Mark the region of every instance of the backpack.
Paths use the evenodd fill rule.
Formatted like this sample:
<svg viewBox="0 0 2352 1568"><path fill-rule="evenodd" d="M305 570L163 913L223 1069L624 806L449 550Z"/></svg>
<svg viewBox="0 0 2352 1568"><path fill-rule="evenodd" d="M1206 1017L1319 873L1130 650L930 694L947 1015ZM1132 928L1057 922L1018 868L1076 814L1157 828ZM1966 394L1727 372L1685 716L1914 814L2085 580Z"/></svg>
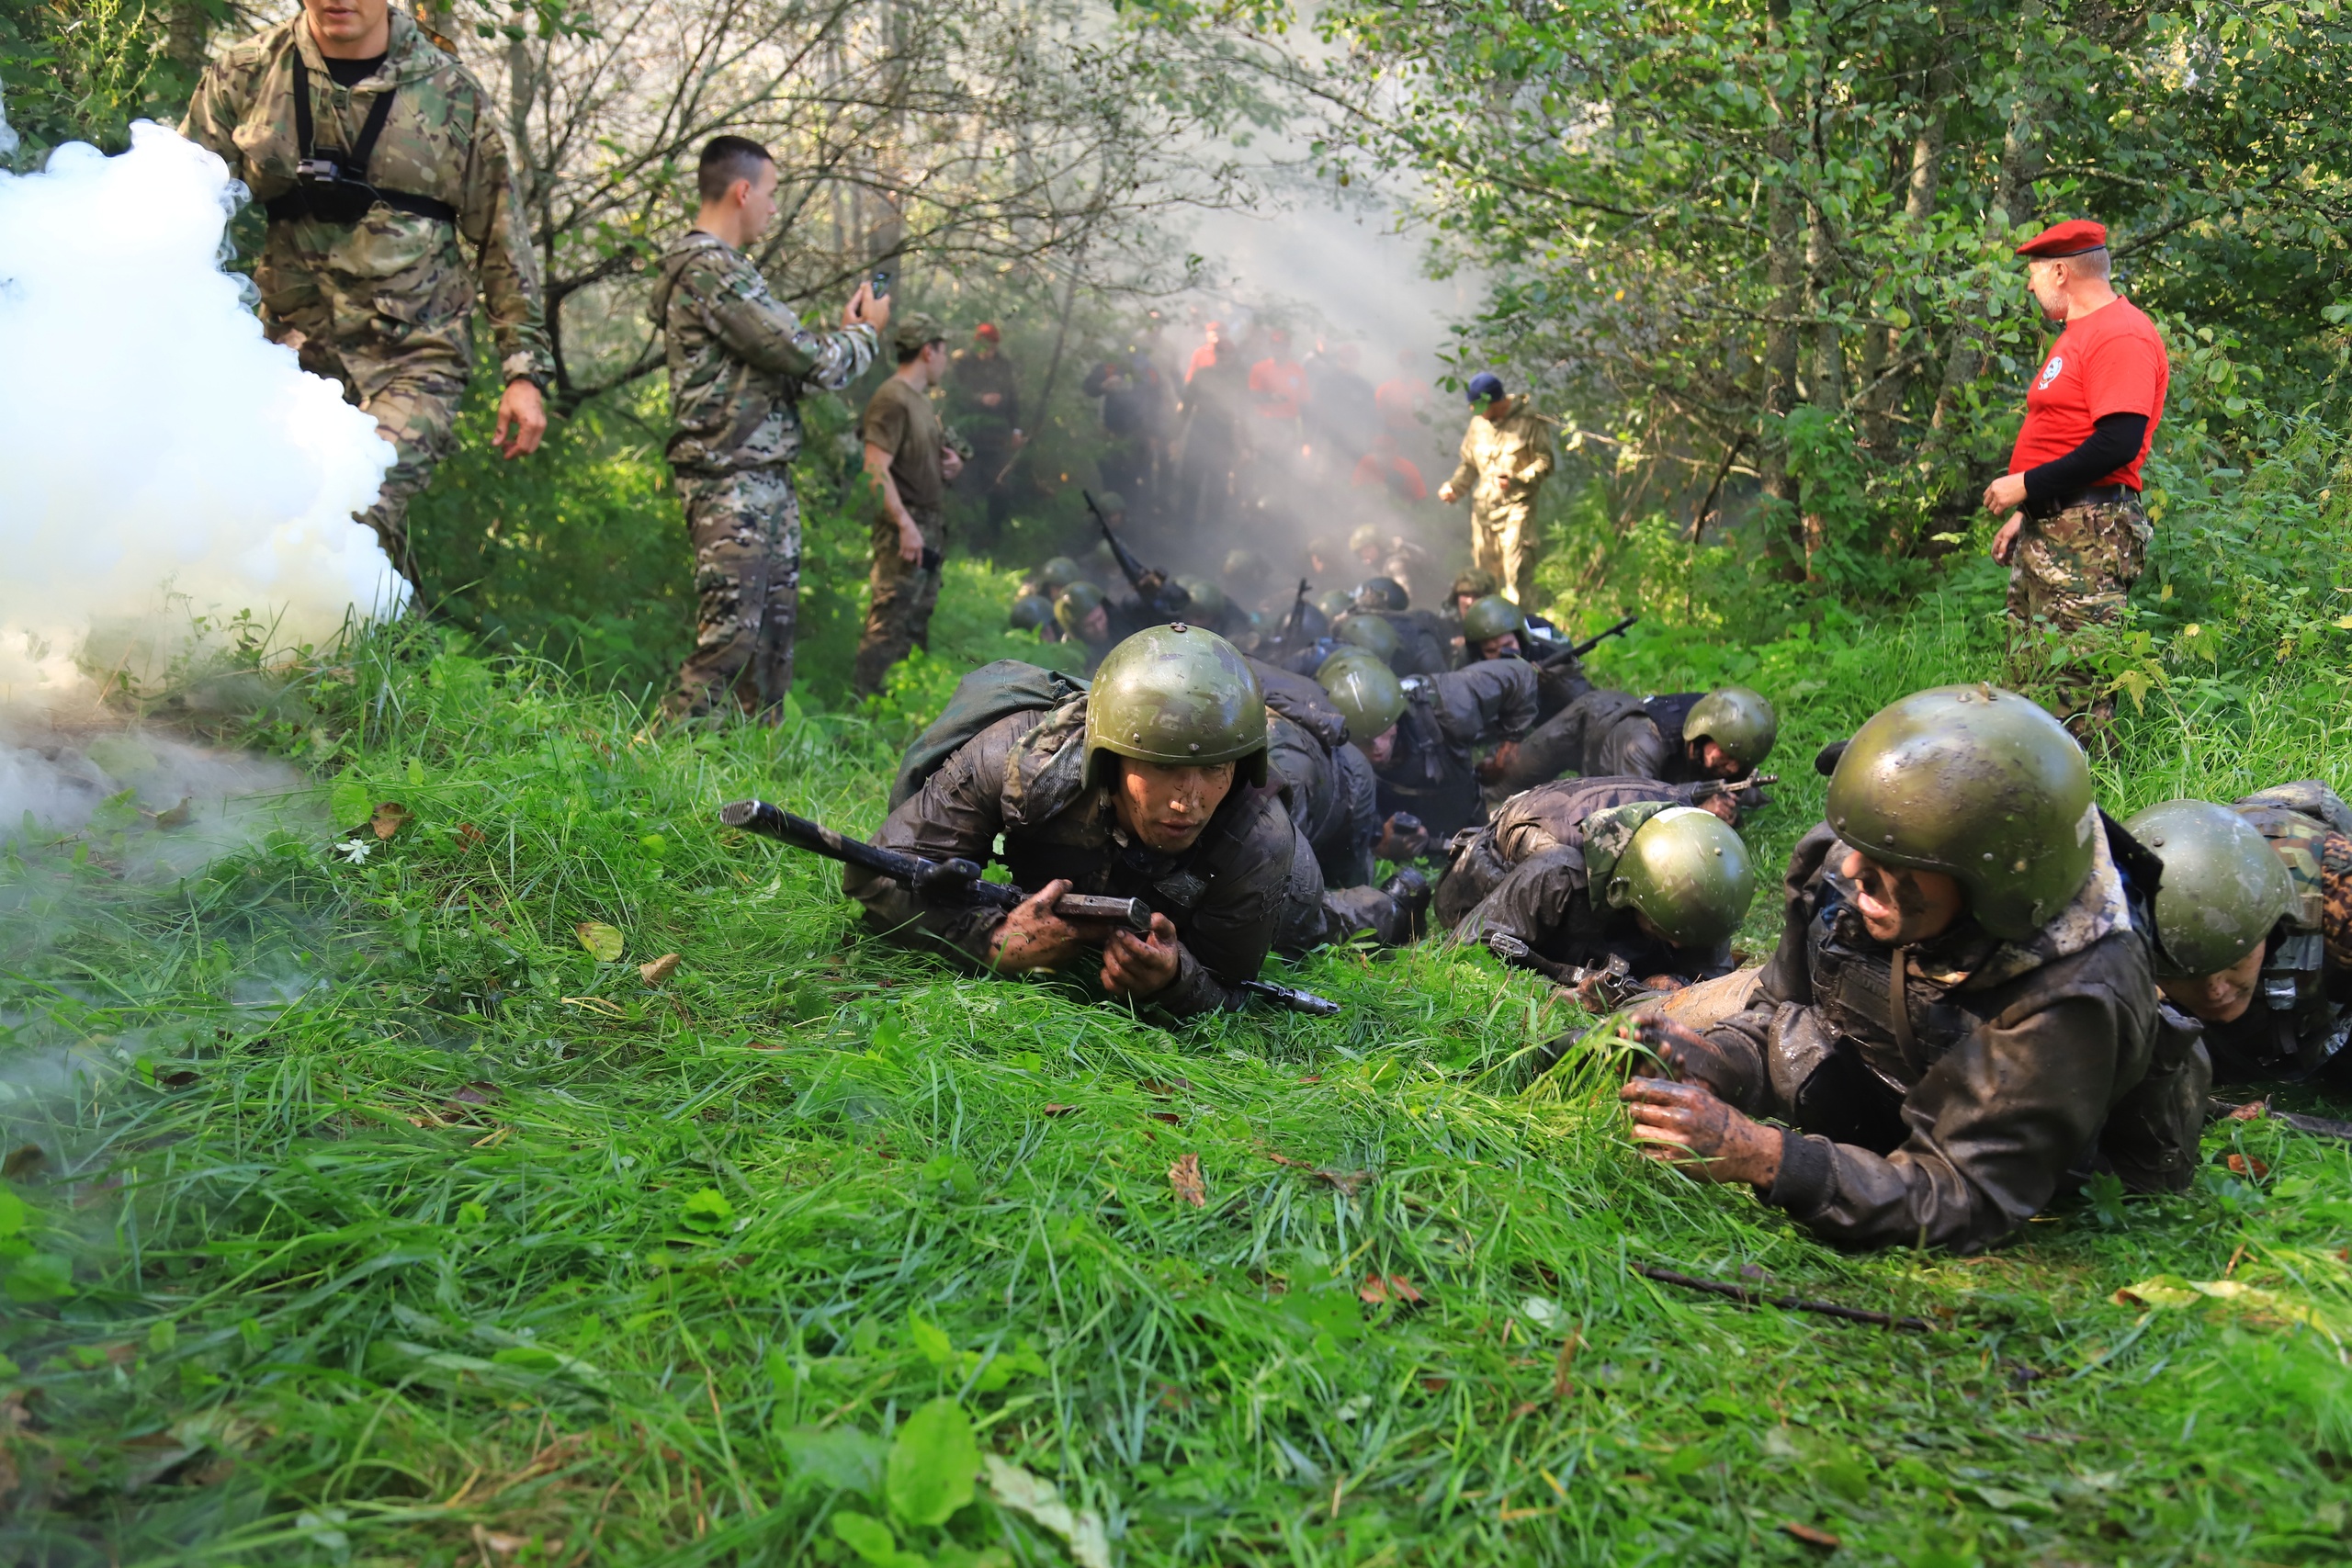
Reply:
<svg viewBox="0 0 2352 1568"><path fill-rule="evenodd" d="M939 716L915 739L903 757L887 803L891 810L914 795L956 750L997 721L1017 713L1055 708L1089 689L1086 680L1013 660L1001 660L980 667L963 677Z"/></svg>

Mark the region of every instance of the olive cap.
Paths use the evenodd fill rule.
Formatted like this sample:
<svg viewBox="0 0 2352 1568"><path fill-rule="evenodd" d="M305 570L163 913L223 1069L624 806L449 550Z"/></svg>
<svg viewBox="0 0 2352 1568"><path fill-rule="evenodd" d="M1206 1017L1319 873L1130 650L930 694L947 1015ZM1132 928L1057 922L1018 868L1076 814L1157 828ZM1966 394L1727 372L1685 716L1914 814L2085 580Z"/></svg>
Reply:
<svg viewBox="0 0 2352 1568"><path fill-rule="evenodd" d="M1636 909L1677 948L1712 949L1737 931L1756 892L1756 879L1747 847L1737 833L1712 813L1696 807L1672 807L1656 814L1636 829L1617 860L1603 894L1611 908Z"/></svg>
<svg viewBox="0 0 2352 1568"><path fill-rule="evenodd" d="M1012 606L1009 622L1012 628L1017 630L1035 630L1055 621L1055 605L1042 595L1029 594L1016 599Z"/></svg>
<svg viewBox="0 0 2352 1568"><path fill-rule="evenodd" d="M2004 940L2022 941L2056 916L2079 891L2093 866L2098 822L2091 774L2082 750L2059 722L2029 698L1981 683L1934 688L1905 697L1874 715L1852 738L1830 778L1826 807L1826 821L1847 844L1884 865L1951 874L1968 893L1972 911L1983 928Z"/></svg>
<svg viewBox="0 0 2352 1568"><path fill-rule="evenodd" d="M1368 743L1393 726L1406 709L1407 700L1399 679L1386 666L1363 658L1342 660L1335 656L1317 677L1333 704L1346 718L1349 739Z"/></svg>
<svg viewBox="0 0 2352 1568"><path fill-rule="evenodd" d="M1459 574L1452 585L1450 597L1456 600L1464 595L1476 599L1497 594L1499 588L1498 581L1493 573L1481 568L1471 568Z"/></svg>
<svg viewBox="0 0 2352 1568"><path fill-rule="evenodd" d="M1065 555L1049 558L1038 570L1035 581L1050 593L1055 593L1083 578L1082 570L1074 559Z"/></svg>
<svg viewBox="0 0 2352 1568"><path fill-rule="evenodd" d="M1102 660L1090 688L1084 736L1084 769L1090 783L1102 782L1099 761L1105 753L1169 765L1207 765L1235 761L1238 780L1254 785L1264 783L1268 730L1263 691L1258 677L1242 654L1222 637L1200 627L1179 622L1147 628L1116 644Z"/></svg>
<svg viewBox="0 0 2352 1568"><path fill-rule="evenodd" d="M1731 685L1710 693L1689 710L1681 730L1686 740L1712 739L1743 770L1751 772L1762 764L1773 749L1777 737L1777 715L1770 702L1750 688Z"/></svg>
<svg viewBox="0 0 2352 1568"><path fill-rule="evenodd" d="M1365 649L1385 663L1392 664L1401 646L1400 638L1395 626L1378 615L1360 613L1350 615L1337 624L1336 636L1340 641Z"/></svg>
<svg viewBox="0 0 2352 1568"><path fill-rule="evenodd" d="M1091 582L1081 580L1068 586L1057 598L1054 607L1054 618L1064 631L1076 635L1086 618L1095 610L1107 603L1107 598L1101 588Z"/></svg>
<svg viewBox="0 0 2352 1568"><path fill-rule="evenodd" d="M1351 553L1359 553L1368 547L1380 547L1385 543L1381 529L1374 524L1364 524L1357 526L1349 534L1348 547Z"/></svg>
<svg viewBox="0 0 2352 1568"><path fill-rule="evenodd" d="M946 333L944 324L928 313L917 310L894 317L890 326L890 334L894 354L910 356L931 343L945 341Z"/></svg>
<svg viewBox="0 0 2352 1568"><path fill-rule="evenodd" d="M2176 799L2145 808L2124 823L2127 830L2163 863L2164 869L2154 909L2158 946L2154 966L2165 976L2203 976L2230 968L2259 946L2295 897L2287 866L2258 829L2236 811L2201 800Z"/></svg>
<svg viewBox="0 0 2352 1568"><path fill-rule="evenodd" d="M1173 579L1177 585L1184 589L1189 597L1190 607L1203 622L1220 620L1230 606L1230 602L1222 589L1211 581L1199 576L1184 575Z"/></svg>
<svg viewBox="0 0 2352 1568"><path fill-rule="evenodd" d="M1509 634L1524 634L1526 629L1524 615L1518 605L1496 594L1489 594L1475 604L1464 614L1462 623L1465 641L1473 646Z"/></svg>

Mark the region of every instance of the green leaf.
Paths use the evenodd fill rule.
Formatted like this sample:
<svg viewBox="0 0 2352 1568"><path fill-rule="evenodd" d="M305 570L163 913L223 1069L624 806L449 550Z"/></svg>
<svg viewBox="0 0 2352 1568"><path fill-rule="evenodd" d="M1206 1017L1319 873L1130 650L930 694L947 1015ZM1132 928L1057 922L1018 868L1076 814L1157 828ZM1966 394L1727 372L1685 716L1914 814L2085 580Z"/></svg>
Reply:
<svg viewBox="0 0 2352 1568"><path fill-rule="evenodd" d="M330 812L335 826L346 829L356 828L368 819L374 804L370 790L354 774L347 772L337 776L330 789Z"/></svg>
<svg viewBox="0 0 2352 1568"><path fill-rule="evenodd" d="M886 1524L868 1516L853 1511L842 1511L832 1516L831 1524L834 1534L874 1568L894 1568L899 1555L894 1535Z"/></svg>
<svg viewBox="0 0 2352 1568"><path fill-rule="evenodd" d="M176 1323L170 1319L162 1319L152 1325L146 1338L150 1351L158 1355L168 1353L175 1348L177 1338Z"/></svg>
<svg viewBox="0 0 2352 1568"><path fill-rule="evenodd" d="M72 1294L72 1264L69 1258L54 1254L32 1253L18 1260L5 1278L5 1292L11 1300L23 1303L40 1303Z"/></svg>
<svg viewBox="0 0 2352 1568"><path fill-rule="evenodd" d="M951 1339L943 1329L910 1313L909 1319L909 1338L912 1345L934 1369L945 1369L955 1358Z"/></svg>
<svg viewBox="0 0 2352 1568"><path fill-rule="evenodd" d="M616 928L604 922L583 921L576 925L575 933L582 945L600 962L616 962L622 955L625 945L624 933Z"/></svg>
<svg viewBox="0 0 2352 1568"><path fill-rule="evenodd" d="M688 1228L706 1234L722 1232L729 1226L735 1218L735 1211L722 1194L715 1189L705 1188L687 1197L683 1204L683 1222Z"/></svg>
<svg viewBox="0 0 2352 1568"><path fill-rule="evenodd" d="M14 1191L0 1185L0 1240L16 1235L23 1227L29 1214L29 1209Z"/></svg>
<svg viewBox="0 0 2352 1568"><path fill-rule="evenodd" d="M956 1400L942 1397L927 1403L908 1417L890 1450L886 1468L886 1490L890 1513L905 1527L940 1526L973 1498L981 1457L969 1421Z"/></svg>
<svg viewBox="0 0 2352 1568"><path fill-rule="evenodd" d="M886 1451L880 1438L853 1427L825 1428L800 1427L779 1430L775 1437L792 1474L810 1480L830 1491L849 1492L876 1498L881 1495Z"/></svg>

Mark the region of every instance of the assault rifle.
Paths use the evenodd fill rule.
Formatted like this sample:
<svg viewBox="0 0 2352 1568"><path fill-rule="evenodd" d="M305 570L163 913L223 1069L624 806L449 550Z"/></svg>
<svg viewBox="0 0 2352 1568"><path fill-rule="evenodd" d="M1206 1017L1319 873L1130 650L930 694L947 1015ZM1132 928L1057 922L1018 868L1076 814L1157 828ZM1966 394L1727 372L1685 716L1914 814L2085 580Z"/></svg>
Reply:
<svg viewBox="0 0 2352 1568"><path fill-rule="evenodd" d="M1691 786L1690 804L1697 806L1720 795L1731 795L1743 809L1770 803L1760 793L1761 787L1779 783L1776 773L1752 773L1745 777L1730 780L1706 780Z"/></svg>
<svg viewBox="0 0 2352 1568"><path fill-rule="evenodd" d="M1159 570L1147 568L1116 535L1090 492L1082 489L1080 494L1102 531L1104 539L1135 592L1148 614L1171 621L1182 618L1191 606L1190 594Z"/></svg>
<svg viewBox="0 0 2352 1568"><path fill-rule="evenodd" d="M1589 967L1555 963L1535 954L1528 943L1511 933L1491 930L1484 934L1484 944L1505 964L1536 972L1565 988L1575 989L1593 983L1594 998L1603 1011L1614 1010L1637 997L1651 993L1634 976L1623 956L1611 953L1604 964Z"/></svg>
<svg viewBox="0 0 2352 1568"><path fill-rule="evenodd" d="M1529 661L1543 666L1572 660L1578 660L1589 654L1602 642L1613 637L1622 636L1639 621L1639 615L1630 615L1589 638L1566 647L1542 649L1529 655Z"/></svg>
<svg viewBox="0 0 2352 1568"><path fill-rule="evenodd" d="M983 880L981 866L963 858L938 862L865 842L756 798L728 803L718 811L721 823L890 878L931 903L1010 911L1031 896L1014 886ZM1151 928L1151 908L1143 899L1067 893L1055 902L1055 914L1071 923L1117 927L1148 935ZM1239 989L1291 1010L1324 1016L1340 1013L1340 1005L1302 990L1252 979L1242 983Z"/></svg>

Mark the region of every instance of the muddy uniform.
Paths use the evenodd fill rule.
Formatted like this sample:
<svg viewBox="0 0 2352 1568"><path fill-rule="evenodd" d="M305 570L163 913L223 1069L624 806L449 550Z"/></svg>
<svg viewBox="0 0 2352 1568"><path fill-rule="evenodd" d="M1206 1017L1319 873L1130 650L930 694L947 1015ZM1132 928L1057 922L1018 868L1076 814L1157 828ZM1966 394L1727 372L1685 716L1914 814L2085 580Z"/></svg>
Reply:
<svg viewBox="0 0 2352 1568"><path fill-rule="evenodd" d="M1374 854L1383 825L1377 807L1377 782L1363 752L1347 739L1346 720L1314 681L1251 660L1267 698L1270 782L1279 789L1294 826L1297 843L1276 948L1295 953L1368 930L1392 944L1409 939L1409 917L1392 896L1373 886Z"/></svg>
<svg viewBox="0 0 2352 1568"><path fill-rule="evenodd" d="M1691 805L1692 788L1622 776L1542 784L1508 799L1487 826L1459 836L1435 904L1436 919L1464 942L1476 942L1497 931L1516 937L1540 956L1557 964L1597 968L1620 956L1636 977L1665 974L1688 982L1721 976L1733 968L1727 942L1704 952L1677 948L1641 931L1632 910L1596 904L1589 890L1596 880L1604 886L1633 831L1665 807Z"/></svg>
<svg viewBox="0 0 2352 1568"><path fill-rule="evenodd" d="M1645 700L1623 691L1590 687L1532 731L1521 746L1516 764L1502 782L1509 788L1525 788L1568 774L1589 777L1634 776L1678 784L1701 782L1708 775L1689 761L1682 735L1682 720L1705 693L1676 694ZM1583 677L1580 669L1560 674L1555 692L1563 692Z"/></svg>
<svg viewBox="0 0 2352 1568"><path fill-rule="evenodd" d="M1534 723L1537 682L1533 668L1520 660L1481 661L1460 671L1406 679L1407 710L1398 722L1395 750L1388 765L1379 770L1379 812L1384 818L1401 811L1419 817L1438 842L1483 818L1479 783L1475 772L1474 749L1522 739Z"/></svg>
<svg viewBox="0 0 2352 1568"><path fill-rule="evenodd" d="M1142 898L1174 924L1182 947L1178 978L1150 1004L1179 1017L1240 1006L1239 983L1255 978L1273 940L1293 862L1294 829L1275 790L1235 787L1190 851L1168 856L1131 840L1118 824L1109 787L1084 784L1082 737L1088 697L1080 694L1049 712L1023 711L994 722L959 749L888 817L873 842L928 858L1003 863L1017 885L1035 890L1055 878L1069 878L1077 892ZM927 904L890 879L848 868L844 890L865 907L869 924L909 940L946 947L985 964L1001 912Z"/></svg>
<svg viewBox="0 0 2352 1568"><path fill-rule="evenodd" d="M460 64L434 47L407 14L393 8L387 55L372 75L349 89L337 85L300 16L232 48L205 71L181 128L187 137L220 155L269 216L254 274L266 335L296 349L302 368L342 383L346 400L372 416L398 454L372 507L362 517L412 584L417 576L407 532L406 507L456 446L455 422L474 359L471 317L478 296L491 322L503 379L545 382L554 368L544 327L541 283L511 176L493 99ZM339 149L356 159L377 112L382 112L364 171L381 197L361 213L336 215L307 198L296 182L298 162Z"/></svg>
<svg viewBox="0 0 2352 1568"><path fill-rule="evenodd" d="M862 323L825 333L808 330L774 294L754 263L712 235L693 230L662 257L649 313L664 333L674 431L666 450L695 554L698 608L695 647L682 667L672 711L703 715L729 699L761 712L779 708L791 682L802 527L789 467L803 446L797 400L810 388L840 390L865 368L876 351L875 330Z"/></svg>
<svg viewBox="0 0 2352 1568"><path fill-rule="evenodd" d="M2324 1073L2332 1082L2340 1082L2352 1059L2343 1049L2352 1031L2352 810L2319 781L2305 781L2265 790L2236 802L2233 807L2256 828L2286 864L2295 897L2267 939L2258 988L2248 1010L2235 1021L2203 1025L2216 1080L2228 1084L2257 1079L2300 1079Z"/></svg>
<svg viewBox="0 0 2352 1568"><path fill-rule="evenodd" d="M1458 468L1447 481L1457 494L1467 493L1472 502L1473 551L1476 565L1494 575L1504 595L1520 604L1534 604L1532 575L1537 555L1532 523L1539 491L1554 463L1551 421L1534 412L1523 398L1516 399L1499 422L1491 422L1482 414L1473 414L1461 444Z"/></svg>
<svg viewBox="0 0 2352 1568"><path fill-rule="evenodd" d="M2001 1241L2101 1162L2136 1190L2182 1190L2193 1171L2208 1069L2190 1024L2157 1006L2147 946L2108 832L2095 832L2091 875L2059 914L2023 941L2002 942L1968 917L1938 937L1900 951L1873 942L1861 928L1851 885L1835 870L1844 850L1826 823L1802 840L1789 863L1784 934L1740 1011L1704 1030L1738 1079L1725 1095L1745 1112L1788 1122L1779 1178L1762 1196L1825 1239L1845 1246L1917 1245L1977 1251Z"/></svg>

